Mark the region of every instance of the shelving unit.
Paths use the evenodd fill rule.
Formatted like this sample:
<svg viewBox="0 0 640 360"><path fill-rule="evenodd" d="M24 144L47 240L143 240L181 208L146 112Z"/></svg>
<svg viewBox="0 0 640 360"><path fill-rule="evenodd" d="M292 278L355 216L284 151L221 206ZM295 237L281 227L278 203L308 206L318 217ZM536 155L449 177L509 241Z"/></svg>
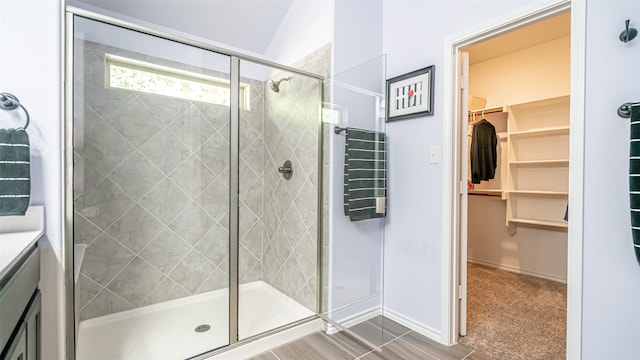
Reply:
<svg viewBox="0 0 640 360"><path fill-rule="evenodd" d="M569 226L564 219L568 198L569 134L569 95L552 98L508 106L507 134L508 179L505 193L507 212L506 225L515 232L515 225L531 225L547 227L551 229L562 230Z"/></svg>

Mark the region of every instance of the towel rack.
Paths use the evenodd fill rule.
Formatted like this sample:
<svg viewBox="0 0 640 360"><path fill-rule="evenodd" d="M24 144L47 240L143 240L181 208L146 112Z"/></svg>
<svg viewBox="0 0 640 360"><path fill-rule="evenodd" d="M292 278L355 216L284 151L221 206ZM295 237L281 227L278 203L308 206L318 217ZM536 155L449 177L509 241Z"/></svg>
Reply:
<svg viewBox="0 0 640 360"><path fill-rule="evenodd" d="M634 102L636 103L631 102L627 102L619 106L617 112L618 115L623 118L630 118L631 114L631 107L635 105L640 105L640 102Z"/></svg>
<svg viewBox="0 0 640 360"><path fill-rule="evenodd" d="M335 134L340 134L342 132L347 130L347 128L346 127L342 128L344 127L335 126L334 129Z"/></svg>
<svg viewBox="0 0 640 360"><path fill-rule="evenodd" d="M30 116L27 110L20 102L16 96L10 93L0 93L0 109L9 111L10 110L14 110L19 107L23 110L26 116L26 122L22 129L26 129L30 122Z"/></svg>

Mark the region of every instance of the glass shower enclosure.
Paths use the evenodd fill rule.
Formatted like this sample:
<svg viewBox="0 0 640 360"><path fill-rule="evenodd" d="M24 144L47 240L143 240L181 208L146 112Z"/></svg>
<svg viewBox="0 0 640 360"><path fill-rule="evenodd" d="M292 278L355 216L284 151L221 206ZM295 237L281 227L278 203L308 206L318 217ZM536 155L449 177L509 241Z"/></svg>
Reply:
<svg viewBox="0 0 640 360"><path fill-rule="evenodd" d="M331 92L325 98L325 111L323 123L325 134L325 142L323 158L325 190L322 240L323 246L323 291L322 316L328 323L327 334L332 335L345 331L373 348L380 348L389 338L385 333L383 278L384 270L383 262L387 188L386 144L388 140L385 133L385 82L386 56L381 56L341 72L326 80L325 87ZM363 220L349 216L348 209L353 209L354 204L346 194L357 194L362 186L376 188L376 193L368 196L376 196L376 216ZM355 152L357 158L366 160L353 159L346 155L346 142L352 147L357 143L366 144L366 150L359 150ZM364 140L350 135L350 133L366 132L370 137ZM364 206L362 201L355 200L355 207L359 209ZM354 171L346 176L347 169Z"/></svg>
<svg viewBox="0 0 640 360"><path fill-rule="evenodd" d="M67 13L72 53L72 119L68 119L67 149L73 154L72 200L66 204L72 208L75 299L76 359L181 359L193 357L317 315L320 307L319 235L322 134L319 120L322 101L322 77L303 71L253 60L136 30L105 20Z"/></svg>

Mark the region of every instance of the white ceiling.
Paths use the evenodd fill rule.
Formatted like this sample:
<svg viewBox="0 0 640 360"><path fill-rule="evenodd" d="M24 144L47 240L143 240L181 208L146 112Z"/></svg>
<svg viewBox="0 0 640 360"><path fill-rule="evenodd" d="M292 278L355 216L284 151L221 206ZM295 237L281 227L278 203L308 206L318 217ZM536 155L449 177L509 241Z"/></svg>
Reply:
<svg viewBox="0 0 640 360"><path fill-rule="evenodd" d="M521 50L570 35L570 12L567 11L560 14L517 29L469 47L465 49L469 54L469 63L474 64Z"/></svg>
<svg viewBox="0 0 640 360"><path fill-rule="evenodd" d="M293 0L78 0L74 2L88 4L92 6L166 27L258 54L265 54L279 26L292 4Z"/></svg>

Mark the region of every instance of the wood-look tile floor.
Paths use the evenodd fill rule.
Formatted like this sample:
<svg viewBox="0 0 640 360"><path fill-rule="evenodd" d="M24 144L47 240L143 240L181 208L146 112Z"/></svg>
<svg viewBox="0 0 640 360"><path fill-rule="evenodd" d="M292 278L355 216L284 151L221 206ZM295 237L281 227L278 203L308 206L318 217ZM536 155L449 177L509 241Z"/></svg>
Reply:
<svg viewBox="0 0 640 360"><path fill-rule="evenodd" d="M465 345L459 344L450 347L442 345L419 334L391 320L384 318L383 346L380 352L372 349L347 333L342 332L332 335L328 335L323 332L315 333L272 349L249 360L395 360L496 360ZM376 318L360 324L352 329L360 336L370 341L380 337L381 318Z"/></svg>

